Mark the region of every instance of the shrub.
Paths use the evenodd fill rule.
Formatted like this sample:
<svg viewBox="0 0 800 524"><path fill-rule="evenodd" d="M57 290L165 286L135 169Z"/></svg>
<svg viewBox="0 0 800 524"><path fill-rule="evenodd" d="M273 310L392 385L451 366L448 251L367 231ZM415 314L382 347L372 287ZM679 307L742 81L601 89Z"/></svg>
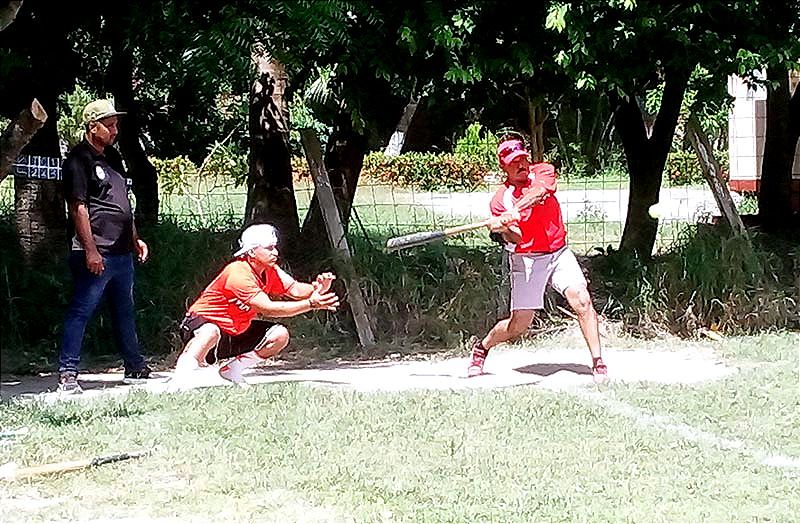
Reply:
<svg viewBox="0 0 800 524"><path fill-rule="evenodd" d="M696 154L693 150L679 150L670 152L667 159L664 171L667 184L671 186L676 186L700 184L705 184L705 179ZM729 162L727 150L715 151L715 156L720 164L720 168L723 178L727 180L729 171Z"/></svg>
<svg viewBox="0 0 800 524"><path fill-rule="evenodd" d="M151 156L150 161L156 170L159 187L160 191L166 195L170 195L175 194L180 195L185 194L191 186L191 179L197 176L198 169L190 159L184 156L181 156L169 159L159 159Z"/></svg>
<svg viewBox="0 0 800 524"><path fill-rule="evenodd" d="M464 136L457 141L454 150L454 154L458 157L474 162L482 163L489 169L497 169L497 148L498 140L489 131L484 131L480 123L472 123L466 130Z"/></svg>
<svg viewBox="0 0 800 524"><path fill-rule="evenodd" d="M364 177L377 181L403 187L415 187L427 191L441 189L461 190L462 189L471 190L482 184L486 175L490 172L484 158L463 156L451 154L417 153L413 152L391 157L375 151L366 156L362 173Z"/></svg>
<svg viewBox="0 0 800 524"><path fill-rule="evenodd" d="M606 304L604 308L609 315L623 320L630 330L644 334L655 334L660 327L684 336L695 336L699 328L709 328L733 334L751 333L764 329L799 328L800 309L796 299L800 283L796 276L800 266L800 252L797 245L778 245L773 237L753 235L750 242L745 237L724 235L714 226L699 225L687 227L672 250L648 262L616 252L592 259L593 280L600 283L596 293Z"/></svg>

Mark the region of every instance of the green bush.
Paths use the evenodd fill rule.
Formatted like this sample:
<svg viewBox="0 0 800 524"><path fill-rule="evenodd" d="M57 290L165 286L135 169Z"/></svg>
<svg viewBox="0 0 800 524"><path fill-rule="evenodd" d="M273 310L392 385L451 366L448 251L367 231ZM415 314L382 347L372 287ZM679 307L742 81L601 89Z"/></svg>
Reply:
<svg viewBox="0 0 800 524"><path fill-rule="evenodd" d="M497 151L498 139L494 137L490 132L484 130L480 123L472 123L466 130L464 136L457 141L454 149L454 153L457 157L484 164L489 169L497 169Z"/></svg>
<svg viewBox="0 0 800 524"><path fill-rule="evenodd" d="M192 186L192 178L197 176L198 168L188 157L180 156L169 159L162 159L151 157L150 160L156 170L159 187L161 193L167 195L180 195L185 194Z"/></svg>
<svg viewBox="0 0 800 524"><path fill-rule="evenodd" d="M800 246L781 244L774 238L755 234L750 239L740 236L730 236L715 226L697 225L687 227L672 250L648 262L615 251L592 259L593 281L599 283L595 293L606 305L602 307L611 316L623 320L630 330L644 334L655 334L662 328L684 336L695 336L701 327L734 334L744 334L764 330L800 327L800 306L796 300L800 284Z"/></svg>
<svg viewBox="0 0 800 524"><path fill-rule="evenodd" d="M679 150L670 152L665 165L664 174L666 183L671 186L677 186L705 184L705 179L696 154L693 150ZM722 172L722 176L727 180L729 171L729 163L728 154L726 150L715 151L715 156L720 164L720 168Z"/></svg>
<svg viewBox="0 0 800 524"><path fill-rule="evenodd" d="M180 195L191 194L197 187L196 183L199 179L219 181L221 185L233 184L239 186L245 184L249 168L247 156L236 153L234 148L216 144L202 165L198 166L187 157L182 155L174 158L164 159L150 157L150 161L156 169L160 191L166 195ZM310 176L306 159L298 156L292 156L291 162L294 179Z"/></svg>
<svg viewBox="0 0 800 524"><path fill-rule="evenodd" d="M465 134L456 142L453 153L427 153L411 152L396 156L387 156L380 152L369 153L365 158L362 175L368 179L401 187L412 187L428 191L443 189L458 190L471 190L483 184L487 175L495 173L499 170L496 153L498 139L478 123L473 123L465 130Z"/></svg>
<svg viewBox="0 0 800 524"><path fill-rule="evenodd" d="M57 127L60 138L65 141L70 149L76 145L83 139L85 132L83 124L83 109L90 102L98 97L97 95L84 89L77 84L73 92L62 96L60 102L61 111L58 118Z"/></svg>
<svg viewBox="0 0 800 524"><path fill-rule="evenodd" d="M494 168L487 165L485 158L477 157L467 157L451 154L419 153L413 152L391 157L379 152L373 152L366 156L362 173L366 178L380 182L402 187L413 187L428 191L441 189L460 190L471 190L482 184L486 175Z"/></svg>

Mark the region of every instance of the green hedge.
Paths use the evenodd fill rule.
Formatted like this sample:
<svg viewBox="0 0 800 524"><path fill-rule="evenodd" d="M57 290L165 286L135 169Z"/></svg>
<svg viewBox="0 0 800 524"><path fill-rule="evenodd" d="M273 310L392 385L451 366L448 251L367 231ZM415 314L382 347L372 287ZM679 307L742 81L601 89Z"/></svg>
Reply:
<svg viewBox="0 0 800 524"><path fill-rule="evenodd" d="M415 187L426 191L441 189L462 190L471 190L484 183L484 178L498 169L496 164L491 166L483 157L432 153L418 153L412 152L392 157L376 152L366 156L361 176L381 182L403 187Z"/></svg>
<svg viewBox="0 0 800 524"><path fill-rule="evenodd" d="M674 186L701 184L705 184L705 179L698 161L696 153L692 150L686 150L684 151L673 151L669 153L664 170L664 176L669 185ZM715 151L715 156L720 164L720 168L726 180L729 173L729 159L727 150Z"/></svg>

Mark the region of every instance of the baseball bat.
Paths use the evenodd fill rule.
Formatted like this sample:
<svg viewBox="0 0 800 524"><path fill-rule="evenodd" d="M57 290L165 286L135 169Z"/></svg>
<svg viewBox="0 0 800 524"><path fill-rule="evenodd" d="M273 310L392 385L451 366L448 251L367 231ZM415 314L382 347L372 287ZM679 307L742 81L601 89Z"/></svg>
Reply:
<svg viewBox="0 0 800 524"><path fill-rule="evenodd" d="M0 468L0 479L7 480L14 480L47 474L67 472L124 460L142 457L150 454L152 450L144 450L94 457L94 458L60 462L31 467L19 468L13 463L6 464Z"/></svg>
<svg viewBox="0 0 800 524"><path fill-rule="evenodd" d="M469 231L487 227L494 218L489 218L484 220L467 224L451 227L436 231L425 231L391 238L387 241L386 248L386 252L391 252L426 244L442 239Z"/></svg>

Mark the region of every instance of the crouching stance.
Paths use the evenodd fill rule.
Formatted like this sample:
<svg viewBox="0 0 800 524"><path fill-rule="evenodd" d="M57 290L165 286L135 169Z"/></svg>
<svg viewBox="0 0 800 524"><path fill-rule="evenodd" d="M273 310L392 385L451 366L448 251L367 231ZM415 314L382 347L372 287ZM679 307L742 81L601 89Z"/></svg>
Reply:
<svg viewBox="0 0 800 524"><path fill-rule="evenodd" d="M235 260L229 263L207 287L189 308L179 328L184 347L176 365L176 372L181 373L226 359L231 359L219 369L220 376L232 382L243 383L243 370L277 354L289 343L289 332L284 326L267 320L255 319L257 315L269 318L285 318L316 310L336 311L340 299L329 289L335 277L332 273L322 273L311 283L298 282L278 266L277 233L273 226L266 224L249 226L240 237L240 249L234 254Z"/></svg>
<svg viewBox="0 0 800 524"><path fill-rule="evenodd" d="M523 142L515 139L502 141L498 148L498 160L506 175L505 183L495 194L490 204L493 220L489 227L491 231L502 236L509 254L511 281L511 314L509 318L499 321L485 337L474 344L468 376L482 375L485 360L490 348L525 333L534 317L536 309L543 309L545 288L549 284L565 297L575 313L592 358L592 369L595 382L604 382L607 378L607 368L602 359L597 315L587 288L587 283L575 257L568 247L560 206L556 198L556 174L553 166L546 163L532 163Z"/></svg>

